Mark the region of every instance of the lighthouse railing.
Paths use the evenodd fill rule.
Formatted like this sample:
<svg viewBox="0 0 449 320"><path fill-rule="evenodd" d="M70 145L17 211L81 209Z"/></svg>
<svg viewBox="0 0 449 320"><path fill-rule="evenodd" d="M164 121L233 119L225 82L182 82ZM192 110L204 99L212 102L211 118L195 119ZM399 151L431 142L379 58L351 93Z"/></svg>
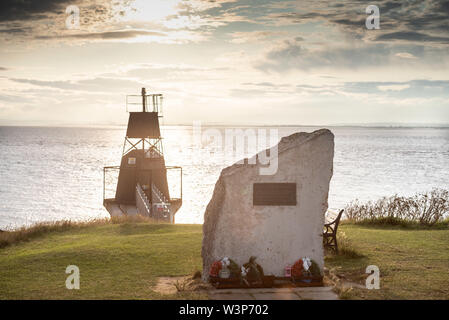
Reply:
<svg viewBox="0 0 449 320"><path fill-rule="evenodd" d="M137 183L136 188L136 206L139 213L143 215L150 216L151 216L151 210L150 203L141 186L140 183Z"/></svg>
<svg viewBox="0 0 449 320"><path fill-rule="evenodd" d="M183 184L182 177L182 167L178 166L166 166L167 172L167 176L169 188L169 197L164 195L161 191L157 192L165 197L165 202L170 202L173 200L181 200L183 192L182 189ZM118 180L119 173L122 167L119 166L107 166L103 168L103 200L115 200L116 191ZM148 172L148 173L152 170L141 170L142 173Z"/></svg>
<svg viewBox="0 0 449 320"><path fill-rule="evenodd" d="M163 94L149 94L144 96L140 95L126 95L126 112L138 112L142 111L143 107L143 100L144 98L146 112L157 112L160 118L163 116Z"/></svg>
<svg viewBox="0 0 449 320"><path fill-rule="evenodd" d="M161 191L156 187L154 183L152 185L153 199L159 200L155 202L165 203L169 204L169 201Z"/></svg>
<svg viewBox="0 0 449 320"><path fill-rule="evenodd" d="M114 200L115 196L118 179L120 168L120 166L107 166L103 168L103 201L108 200Z"/></svg>

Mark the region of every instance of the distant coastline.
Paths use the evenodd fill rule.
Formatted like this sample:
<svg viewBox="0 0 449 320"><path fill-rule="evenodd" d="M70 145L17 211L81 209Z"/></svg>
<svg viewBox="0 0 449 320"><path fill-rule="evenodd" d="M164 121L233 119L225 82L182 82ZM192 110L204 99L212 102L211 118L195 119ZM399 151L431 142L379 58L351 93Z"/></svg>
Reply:
<svg viewBox="0 0 449 320"><path fill-rule="evenodd" d="M442 129L449 128L449 124L438 124L432 123L428 124L404 123L374 123L360 124L356 123L340 124L267 124L248 124L202 123L201 127L240 128L263 127L293 128L291 127L304 127L319 128L323 127L334 128L381 128L386 129L405 128L409 129L418 128L429 128ZM119 129L126 128L126 123L120 124L56 124L52 125L48 124L5 124L0 122L0 127L49 128L75 128L112 129L116 128ZM194 124L176 123L162 124L163 127L192 127Z"/></svg>

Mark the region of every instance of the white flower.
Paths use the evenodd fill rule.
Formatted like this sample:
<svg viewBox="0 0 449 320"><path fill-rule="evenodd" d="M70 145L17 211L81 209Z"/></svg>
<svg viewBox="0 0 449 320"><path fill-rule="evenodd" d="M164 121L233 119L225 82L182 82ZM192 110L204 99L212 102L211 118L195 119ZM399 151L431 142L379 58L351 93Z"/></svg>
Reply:
<svg viewBox="0 0 449 320"><path fill-rule="evenodd" d="M223 263L221 264L225 267L229 266L230 265L230 261L228 257L224 257L221 262Z"/></svg>
<svg viewBox="0 0 449 320"><path fill-rule="evenodd" d="M247 274L247 269L245 269L242 265L241 270L241 274L244 278Z"/></svg>
<svg viewBox="0 0 449 320"><path fill-rule="evenodd" d="M309 257L306 257L302 259L303 261L303 267L305 271L308 271L311 265L312 265L311 260Z"/></svg>

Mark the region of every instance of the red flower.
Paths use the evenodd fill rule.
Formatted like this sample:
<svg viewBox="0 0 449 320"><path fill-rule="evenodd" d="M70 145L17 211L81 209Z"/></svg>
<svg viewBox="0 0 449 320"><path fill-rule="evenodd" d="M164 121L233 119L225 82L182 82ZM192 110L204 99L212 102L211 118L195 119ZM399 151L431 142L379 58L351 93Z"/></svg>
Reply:
<svg viewBox="0 0 449 320"><path fill-rule="evenodd" d="M294 263L291 270L292 276L297 277L301 277L303 273L303 261L304 260L300 259L298 261Z"/></svg>
<svg viewBox="0 0 449 320"><path fill-rule="evenodd" d="M213 277L218 277L219 271L221 270L222 266L222 265L221 261L215 261L211 266L210 270L209 275Z"/></svg>

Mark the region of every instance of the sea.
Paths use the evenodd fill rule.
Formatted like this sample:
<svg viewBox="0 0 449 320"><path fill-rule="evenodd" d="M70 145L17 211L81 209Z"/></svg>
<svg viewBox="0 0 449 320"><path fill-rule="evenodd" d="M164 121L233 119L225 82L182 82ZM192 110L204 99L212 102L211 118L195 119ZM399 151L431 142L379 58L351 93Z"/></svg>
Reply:
<svg viewBox="0 0 449 320"><path fill-rule="evenodd" d="M85 128L63 127L22 127L2 126L0 130L0 229L9 230L41 222L67 220L81 221L110 217L103 207L103 197L113 197L117 172L112 169L105 174L104 167L119 165L123 150L126 127L91 127ZM394 195L411 195L437 188L449 189L449 128L369 127L338 127L328 127L335 135L334 170L329 193L328 206L336 210L357 199L362 202ZM311 132L322 127L285 126L281 127L203 127L200 132L196 126L164 126L162 130L164 153L167 166L182 166L182 206L176 215L176 223L202 224L205 209L212 195L216 181L222 169L240 159L229 156L229 150L234 151L236 157L241 156L235 149L225 149L226 134L239 131L249 135L255 133L257 137L266 134L267 148L282 137L298 132ZM170 170L169 179L172 197L181 196L180 170Z"/></svg>

